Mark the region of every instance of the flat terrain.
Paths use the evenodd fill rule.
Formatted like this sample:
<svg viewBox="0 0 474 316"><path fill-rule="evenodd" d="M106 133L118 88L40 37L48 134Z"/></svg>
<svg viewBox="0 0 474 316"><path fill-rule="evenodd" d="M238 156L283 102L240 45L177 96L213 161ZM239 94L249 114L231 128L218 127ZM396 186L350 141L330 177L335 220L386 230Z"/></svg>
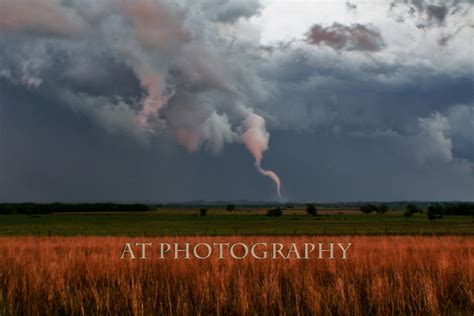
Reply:
<svg viewBox="0 0 474 316"><path fill-rule="evenodd" d="M284 215L277 218L264 216L266 209L242 209L231 212L218 208L209 210L207 216L198 216L199 208L173 209L161 208L155 211L139 213L86 213L35 215L0 215L0 235L7 236L20 236L25 235L44 236L152 236L203 235L304 235L309 234L324 235L380 235L401 234L438 235L474 235L474 225L473 218L469 216L446 216L441 220L434 222L430 222L425 214L416 214L410 218L404 217L401 211L390 211L384 215L372 214L367 215L353 209L319 209L320 216L314 217L307 215L304 209L289 209L284 211Z"/></svg>

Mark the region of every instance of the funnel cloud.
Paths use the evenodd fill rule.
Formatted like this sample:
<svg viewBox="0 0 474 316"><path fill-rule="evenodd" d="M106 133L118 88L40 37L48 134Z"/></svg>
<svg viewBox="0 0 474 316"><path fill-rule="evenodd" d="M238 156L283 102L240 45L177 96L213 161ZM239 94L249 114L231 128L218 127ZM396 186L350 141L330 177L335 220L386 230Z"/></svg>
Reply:
<svg viewBox="0 0 474 316"><path fill-rule="evenodd" d="M263 158L263 153L267 150L270 136L265 127L265 122L262 117L251 112L244 121L241 127L242 131L241 140L245 145L255 159L255 165L258 171L263 175L271 178L275 184L278 197L281 198L280 186L281 186L280 180L277 174L270 170L266 170L261 167L261 163Z"/></svg>

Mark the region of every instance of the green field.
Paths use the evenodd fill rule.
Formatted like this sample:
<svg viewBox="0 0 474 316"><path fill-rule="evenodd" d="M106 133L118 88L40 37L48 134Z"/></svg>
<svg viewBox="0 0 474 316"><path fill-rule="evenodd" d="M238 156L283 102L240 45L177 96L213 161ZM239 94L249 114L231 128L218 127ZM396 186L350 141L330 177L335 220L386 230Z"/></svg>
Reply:
<svg viewBox="0 0 474 316"><path fill-rule="evenodd" d="M79 236L83 235L124 236L231 235L293 235L316 234L335 235L360 234L367 235L388 234L453 235L474 235L474 225L472 216L446 216L442 219L435 222L430 222L425 214L416 214L410 218L402 217L402 212L391 211L384 215L372 214L367 215L353 210L320 210L321 215L317 217L308 216L302 209L292 209L284 211L284 215L277 218L264 216L265 209L242 210L230 212L220 209L210 209L207 216L198 216L199 209L160 209L155 211L139 213L99 213L52 214L46 215L0 215L0 235L7 236L19 236L23 235L42 236Z"/></svg>

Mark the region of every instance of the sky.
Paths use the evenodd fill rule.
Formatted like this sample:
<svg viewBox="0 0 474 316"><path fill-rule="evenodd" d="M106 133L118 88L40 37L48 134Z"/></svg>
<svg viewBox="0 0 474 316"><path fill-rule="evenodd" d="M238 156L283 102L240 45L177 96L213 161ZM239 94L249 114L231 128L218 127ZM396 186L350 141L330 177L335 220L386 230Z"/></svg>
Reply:
<svg viewBox="0 0 474 316"><path fill-rule="evenodd" d="M64 201L130 201L159 202L202 200L317 201L474 200L474 2L470 0L379 0L375 1L265 0L0 0L0 201Z"/></svg>

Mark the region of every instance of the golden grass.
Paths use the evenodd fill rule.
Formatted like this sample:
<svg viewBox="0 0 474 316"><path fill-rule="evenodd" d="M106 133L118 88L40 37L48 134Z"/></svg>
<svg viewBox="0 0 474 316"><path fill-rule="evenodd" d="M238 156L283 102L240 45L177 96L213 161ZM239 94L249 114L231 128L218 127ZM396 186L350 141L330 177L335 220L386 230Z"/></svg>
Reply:
<svg viewBox="0 0 474 316"><path fill-rule="evenodd" d="M110 314L157 315L248 315L444 315L472 315L474 308L473 290L474 280L474 237L373 237L349 236L327 237L310 236L288 237L171 237L138 239L111 237L0 237L0 315L51 315L55 314L96 315ZM162 242L211 242L220 241L243 242L317 242L332 241L353 243L348 260L316 260L258 260L251 258L241 260L212 258L204 260L193 259L189 260L160 259L155 255L147 260L120 260L119 256L125 242L133 241Z"/></svg>

